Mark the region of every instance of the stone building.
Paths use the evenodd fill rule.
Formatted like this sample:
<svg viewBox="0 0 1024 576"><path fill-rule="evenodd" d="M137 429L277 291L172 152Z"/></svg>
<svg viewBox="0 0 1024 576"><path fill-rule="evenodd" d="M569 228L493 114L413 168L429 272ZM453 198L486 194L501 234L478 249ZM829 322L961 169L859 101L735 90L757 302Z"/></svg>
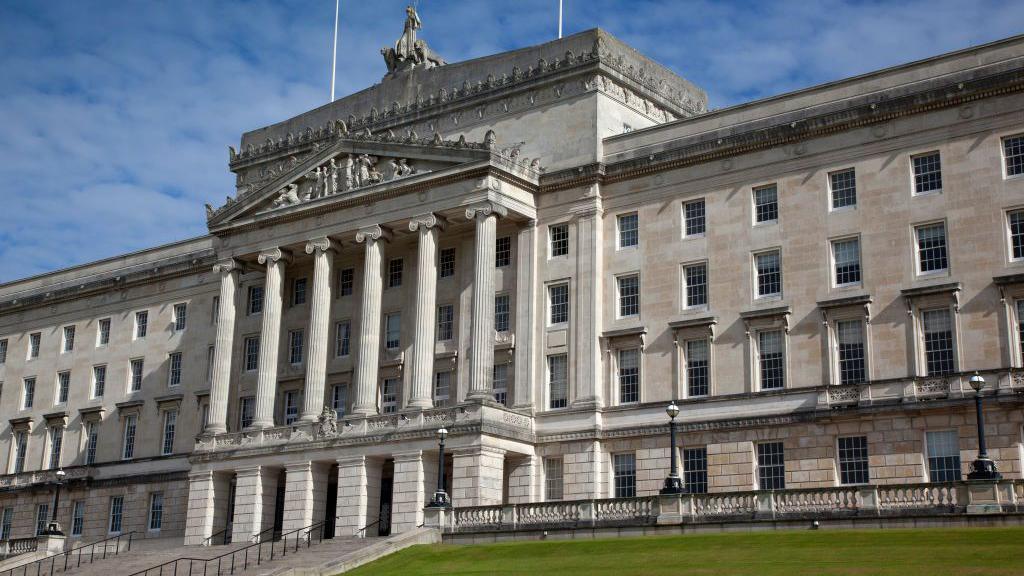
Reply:
<svg viewBox="0 0 1024 576"><path fill-rule="evenodd" d="M180 536L193 545L225 532L238 541L271 529L286 530L333 518L338 533L403 531L420 524L436 483L438 427L449 429L446 485L456 507L656 494L669 470L668 402L679 404L681 474L689 490L717 492L960 480L976 453L973 395L965 379L976 371L987 379L989 452L1007 478L1021 478L1024 280L1024 36L741 105L709 111L704 91L599 29L540 45L460 63L446 63L413 35L385 52L389 72L379 84L280 123L246 133L228 160L238 186L221 207L206 206L209 235L0 285L0 414L2 539L32 535L49 518L56 469L68 474L56 516L72 537L93 540L122 531Z"/></svg>

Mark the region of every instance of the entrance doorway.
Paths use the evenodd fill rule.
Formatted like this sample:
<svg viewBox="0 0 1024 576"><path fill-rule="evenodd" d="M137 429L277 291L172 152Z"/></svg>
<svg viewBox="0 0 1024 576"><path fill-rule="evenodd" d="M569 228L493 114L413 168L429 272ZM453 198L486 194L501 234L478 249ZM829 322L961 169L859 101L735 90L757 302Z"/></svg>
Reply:
<svg viewBox="0 0 1024 576"><path fill-rule="evenodd" d="M282 533L283 525L286 486L286 475L284 470L280 470L276 488L274 509L272 541L277 541Z"/></svg>
<svg viewBox="0 0 1024 576"><path fill-rule="evenodd" d="M338 474L338 467L336 464L331 466L328 472L328 482L326 490L325 513L324 517L325 521L323 529L323 537L326 539L334 538L335 533L337 510Z"/></svg>
<svg viewBox="0 0 1024 576"><path fill-rule="evenodd" d="M393 473L394 465L393 460L388 460L384 465L380 485L380 498L379 513L378 536L389 536L391 532L392 500L393 494Z"/></svg>

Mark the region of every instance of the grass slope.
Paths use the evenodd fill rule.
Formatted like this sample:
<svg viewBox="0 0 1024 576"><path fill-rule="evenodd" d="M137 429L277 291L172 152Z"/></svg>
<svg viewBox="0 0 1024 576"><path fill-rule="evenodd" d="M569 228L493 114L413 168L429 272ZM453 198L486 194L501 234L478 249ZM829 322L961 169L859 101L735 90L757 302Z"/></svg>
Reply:
<svg viewBox="0 0 1024 576"><path fill-rule="evenodd" d="M347 573L355 575L508 574L553 575L581 574L652 575L842 575L1024 575L1024 528L935 529L839 530L738 533L568 541L538 541L477 545L423 545L412 547Z"/></svg>

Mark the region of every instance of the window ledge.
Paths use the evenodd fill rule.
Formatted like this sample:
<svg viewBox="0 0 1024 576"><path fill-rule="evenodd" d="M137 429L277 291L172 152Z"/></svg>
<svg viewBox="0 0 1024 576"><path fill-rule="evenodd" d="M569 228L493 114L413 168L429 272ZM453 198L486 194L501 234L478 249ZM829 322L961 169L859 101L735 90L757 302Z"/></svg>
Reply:
<svg viewBox="0 0 1024 576"><path fill-rule="evenodd" d="M829 309L848 306L853 306L864 305L872 303L872 299L869 293L849 296L819 301L816 303L818 308L823 309Z"/></svg>
<svg viewBox="0 0 1024 576"><path fill-rule="evenodd" d="M940 294L947 294L959 292L961 289L961 282L949 282L951 283L936 284L904 289L901 290L901 295L905 298L911 298L929 295Z"/></svg>

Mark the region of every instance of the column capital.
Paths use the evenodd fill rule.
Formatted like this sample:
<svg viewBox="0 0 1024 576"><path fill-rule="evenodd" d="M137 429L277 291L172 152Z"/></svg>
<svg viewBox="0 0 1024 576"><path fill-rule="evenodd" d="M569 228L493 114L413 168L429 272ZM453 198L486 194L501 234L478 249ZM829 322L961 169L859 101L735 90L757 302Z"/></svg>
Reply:
<svg viewBox="0 0 1024 576"><path fill-rule="evenodd" d="M486 217L492 215L500 217L505 217L508 213L507 208L501 205L491 201L485 201L467 206L465 213L467 220Z"/></svg>
<svg viewBox="0 0 1024 576"><path fill-rule="evenodd" d="M414 451L404 452L391 454L393 458L396 463L403 462L413 462L422 460L424 450L416 450Z"/></svg>
<svg viewBox="0 0 1024 576"><path fill-rule="evenodd" d="M258 257L258 263L265 266L268 262L275 264L279 262L288 263L291 259L291 253L278 247L274 247L260 251Z"/></svg>
<svg viewBox="0 0 1024 576"><path fill-rule="evenodd" d="M235 471L236 476L241 477L256 476L260 475L264 467L261 465L254 465L256 466L236 468Z"/></svg>
<svg viewBox="0 0 1024 576"><path fill-rule="evenodd" d="M366 465L367 457L363 455L356 456L340 457L335 460L340 468L356 467L361 467Z"/></svg>
<svg viewBox="0 0 1024 576"><path fill-rule="evenodd" d="M426 232L435 227L442 231L447 221L433 213L427 213L412 217L408 223L409 231L414 232L419 231Z"/></svg>
<svg viewBox="0 0 1024 576"><path fill-rule="evenodd" d="M312 461L300 461L296 462L286 463L284 467L287 474L297 472L308 471L312 469Z"/></svg>
<svg viewBox="0 0 1024 576"><path fill-rule="evenodd" d="M339 245L337 241L327 237L319 237L307 241L304 248L305 254L313 254L318 251L321 252L327 252L336 251Z"/></svg>
<svg viewBox="0 0 1024 576"><path fill-rule="evenodd" d="M373 225L361 228L356 232L355 239L357 243L363 243L369 240L377 241L381 240L390 241L392 235L389 230L379 225Z"/></svg>
<svg viewBox="0 0 1024 576"><path fill-rule="evenodd" d="M235 258L226 258L216 262L212 267L213 272L222 274L226 274L237 271L244 271L244 264Z"/></svg>

